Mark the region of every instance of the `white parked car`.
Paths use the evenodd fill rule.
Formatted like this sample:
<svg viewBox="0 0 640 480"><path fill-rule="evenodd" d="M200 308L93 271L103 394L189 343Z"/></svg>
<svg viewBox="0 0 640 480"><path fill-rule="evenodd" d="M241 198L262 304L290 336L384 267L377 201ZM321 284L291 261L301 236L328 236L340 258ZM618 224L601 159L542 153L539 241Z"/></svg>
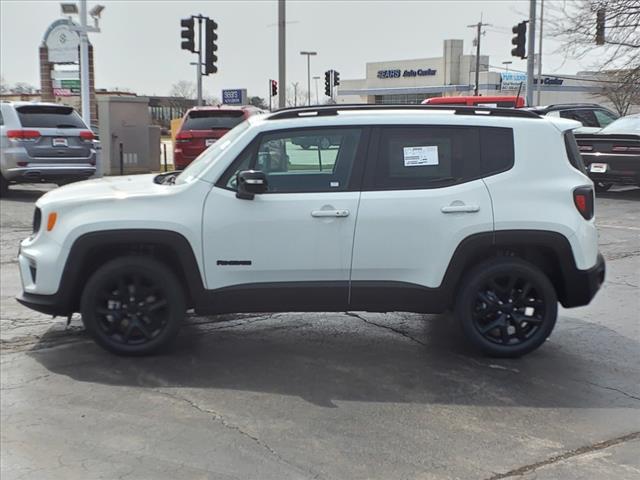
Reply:
<svg viewBox="0 0 640 480"><path fill-rule="evenodd" d="M301 108L252 117L234 128L182 172L90 180L51 191L36 202L33 234L21 243L19 257L23 289L18 301L36 310L60 316L80 311L86 328L100 345L119 354L146 354L166 346L175 337L188 307L201 314L278 311L405 311L435 313L453 310L469 341L480 350L494 356L519 356L538 348L553 331L559 302L567 308L588 304L604 280L604 261L598 250L592 181L587 176L571 130L577 122L510 109L417 106L393 107L362 105ZM305 150L299 138L334 138L328 149L313 140Z"/></svg>

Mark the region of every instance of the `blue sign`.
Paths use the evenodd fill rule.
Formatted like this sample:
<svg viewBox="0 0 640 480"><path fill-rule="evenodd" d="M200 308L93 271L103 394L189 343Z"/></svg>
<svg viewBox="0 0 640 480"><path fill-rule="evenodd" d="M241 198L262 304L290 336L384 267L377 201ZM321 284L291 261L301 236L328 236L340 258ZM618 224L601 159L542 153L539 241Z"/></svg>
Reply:
<svg viewBox="0 0 640 480"><path fill-rule="evenodd" d="M405 70L403 71L399 69L379 70L377 73L377 78L383 79L390 78L411 77L424 76L434 76L437 74L437 70L429 68L425 69L412 70Z"/></svg>
<svg viewBox="0 0 640 480"><path fill-rule="evenodd" d="M246 102L246 89L229 89L227 90L222 90L222 103L226 105L244 105Z"/></svg>

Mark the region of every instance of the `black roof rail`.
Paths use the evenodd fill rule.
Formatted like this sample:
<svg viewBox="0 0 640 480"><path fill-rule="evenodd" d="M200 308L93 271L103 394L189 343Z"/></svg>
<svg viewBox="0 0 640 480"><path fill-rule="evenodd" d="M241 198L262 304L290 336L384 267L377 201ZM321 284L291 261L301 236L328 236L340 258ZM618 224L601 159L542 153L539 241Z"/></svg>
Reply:
<svg viewBox="0 0 640 480"><path fill-rule="evenodd" d="M341 104L339 105L325 105L305 107L294 107L277 110L267 117L268 120L311 117L330 116L336 116L341 111L395 110L440 111L452 111L457 115L480 115L509 117L542 118L537 114L530 111L519 109L470 106L440 105L409 105L379 104Z"/></svg>

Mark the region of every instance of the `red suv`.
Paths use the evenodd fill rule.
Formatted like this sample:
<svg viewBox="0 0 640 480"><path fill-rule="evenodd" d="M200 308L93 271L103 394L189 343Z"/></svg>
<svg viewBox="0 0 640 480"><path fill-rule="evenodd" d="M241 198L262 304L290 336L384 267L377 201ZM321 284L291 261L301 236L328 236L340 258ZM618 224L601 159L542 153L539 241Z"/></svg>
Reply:
<svg viewBox="0 0 640 480"><path fill-rule="evenodd" d="M253 106L232 107L234 106L215 106L195 107L187 111L176 135L174 147L174 163L176 171L183 169L191 163L197 156L231 129L252 115L265 112Z"/></svg>

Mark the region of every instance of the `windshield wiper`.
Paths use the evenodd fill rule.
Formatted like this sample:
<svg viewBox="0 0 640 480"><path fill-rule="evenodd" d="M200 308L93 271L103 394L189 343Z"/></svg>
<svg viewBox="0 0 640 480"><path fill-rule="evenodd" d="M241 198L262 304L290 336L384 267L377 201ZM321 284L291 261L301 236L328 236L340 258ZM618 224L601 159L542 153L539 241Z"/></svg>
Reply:
<svg viewBox="0 0 640 480"><path fill-rule="evenodd" d="M155 176L153 181L157 184L174 184L176 178L182 171L171 171L167 172L161 173Z"/></svg>

